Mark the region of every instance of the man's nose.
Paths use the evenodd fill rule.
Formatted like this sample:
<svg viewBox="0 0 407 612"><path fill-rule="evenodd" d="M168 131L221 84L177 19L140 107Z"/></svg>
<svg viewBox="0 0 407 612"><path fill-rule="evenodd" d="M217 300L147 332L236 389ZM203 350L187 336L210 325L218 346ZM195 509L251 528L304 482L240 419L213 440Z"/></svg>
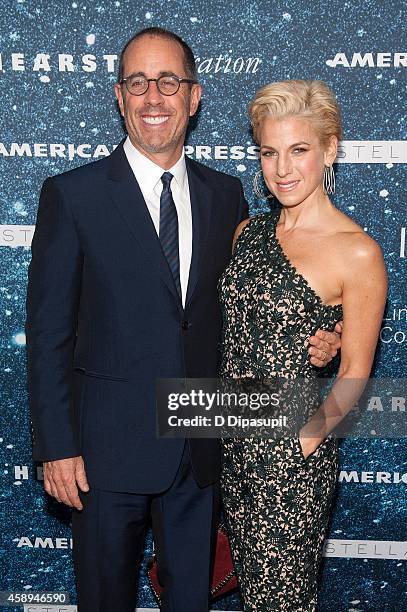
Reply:
<svg viewBox="0 0 407 612"><path fill-rule="evenodd" d="M146 102L152 105L158 105L163 103L163 96L160 92L157 85L157 81L149 81L149 86L145 94L144 93L144 98Z"/></svg>

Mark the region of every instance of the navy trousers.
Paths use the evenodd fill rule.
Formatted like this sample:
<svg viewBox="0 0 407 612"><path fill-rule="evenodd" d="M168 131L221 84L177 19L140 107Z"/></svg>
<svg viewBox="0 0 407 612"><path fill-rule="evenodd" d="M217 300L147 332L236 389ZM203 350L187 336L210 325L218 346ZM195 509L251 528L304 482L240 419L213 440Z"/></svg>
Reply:
<svg viewBox="0 0 407 612"><path fill-rule="evenodd" d="M201 488L197 485L192 472L188 443L186 442L182 458L173 483L169 489L158 495L144 495L95 490L80 495L84 507L81 512L74 511L72 516L73 554L76 579L79 612L134 612L136 605L138 576L146 530L151 518L158 565L159 579L164 588L161 610L167 612L208 612L212 561L219 505L218 484Z"/></svg>

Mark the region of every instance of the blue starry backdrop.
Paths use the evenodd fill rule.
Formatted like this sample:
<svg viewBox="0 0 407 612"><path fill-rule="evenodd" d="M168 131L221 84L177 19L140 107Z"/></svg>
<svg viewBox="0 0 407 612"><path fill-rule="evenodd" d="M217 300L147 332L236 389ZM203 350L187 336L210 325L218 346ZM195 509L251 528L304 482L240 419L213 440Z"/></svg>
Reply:
<svg viewBox="0 0 407 612"><path fill-rule="evenodd" d="M375 368L375 376L397 378L405 377L407 352L406 239L406 204L402 173L406 163L405 80L406 69L405 18L402 2L318 0L264 1L170 0L136 2L128 0L2 0L0 17L1 157L0 225L1 407L1 546L0 591L66 591L76 601L72 567L69 512L43 494L40 467L32 463L26 383L24 322L27 270L40 188L45 178L106 156L124 136L113 93L120 49L133 33L148 26L164 26L184 37L193 47L204 92L201 108L188 137L187 154L213 167L241 178L253 215L267 210L267 201L254 198L251 180L259 166L247 119L247 106L257 88L269 82L289 78L320 78L333 87L343 112L344 144L336 169L337 181L336 205L355 220L381 244L389 272L390 289ZM341 470L321 580L320 611L407 611L406 577L406 440L394 439L345 440L341 446ZM153 609L156 605L143 569L140 579L139 606ZM236 593L212 605L215 610L242 610ZM146 542L146 559L151 553L151 535Z"/></svg>

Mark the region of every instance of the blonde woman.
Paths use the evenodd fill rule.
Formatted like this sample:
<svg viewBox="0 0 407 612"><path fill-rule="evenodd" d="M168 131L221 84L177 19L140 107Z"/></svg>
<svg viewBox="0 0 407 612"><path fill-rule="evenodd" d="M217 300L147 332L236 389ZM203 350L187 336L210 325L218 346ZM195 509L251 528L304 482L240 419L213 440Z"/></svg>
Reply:
<svg viewBox="0 0 407 612"><path fill-rule="evenodd" d="M366 380L371 370L386 298L387 280L381 249L358 225L334 206L329 197L335 186L333 166L341 133L340 113L333 92L321 81L292 80L268 85L257 92L249 110L256 141L260 144L261 167L266 185L281 206L273 212L246 220L237 227L233 257L219 283L224 320L222 376L233 378L299 377L313 379L317 371L307 360L307 338L319 328L333 330L337 322L343 319L342 350L336 385L347 379ZM225 439L223 443L223 465L222 488L233 553L245 611L315 611L317 604L317 578L338 470L337 441L329 435L336 422L332 392L323 405L303 405L304 424L297 439ZM311 417L316 414L324 425L317 429ZM351 408L351 398L346 399L343 413Z"/></svg>

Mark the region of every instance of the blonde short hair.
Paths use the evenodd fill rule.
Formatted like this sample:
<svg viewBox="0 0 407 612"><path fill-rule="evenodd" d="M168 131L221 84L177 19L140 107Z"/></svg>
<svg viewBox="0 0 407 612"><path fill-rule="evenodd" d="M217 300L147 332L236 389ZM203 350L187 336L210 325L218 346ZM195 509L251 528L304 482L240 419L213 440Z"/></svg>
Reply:
<svg viewBox="0 0 407 612"><path fill-rule="evenodd" d="M284 118L290 116L295 116L307 118L311 121L319 136L320 141L323 146L327 144L331 136L335 136L340 140L342 136L342 130L340 110L334 95L330 89L323 81L315 80L287 80L266 85L257 91L249 107L249 114L253 129L254 139L260 144L261 127L263 120L267 117Z"/></svg>

